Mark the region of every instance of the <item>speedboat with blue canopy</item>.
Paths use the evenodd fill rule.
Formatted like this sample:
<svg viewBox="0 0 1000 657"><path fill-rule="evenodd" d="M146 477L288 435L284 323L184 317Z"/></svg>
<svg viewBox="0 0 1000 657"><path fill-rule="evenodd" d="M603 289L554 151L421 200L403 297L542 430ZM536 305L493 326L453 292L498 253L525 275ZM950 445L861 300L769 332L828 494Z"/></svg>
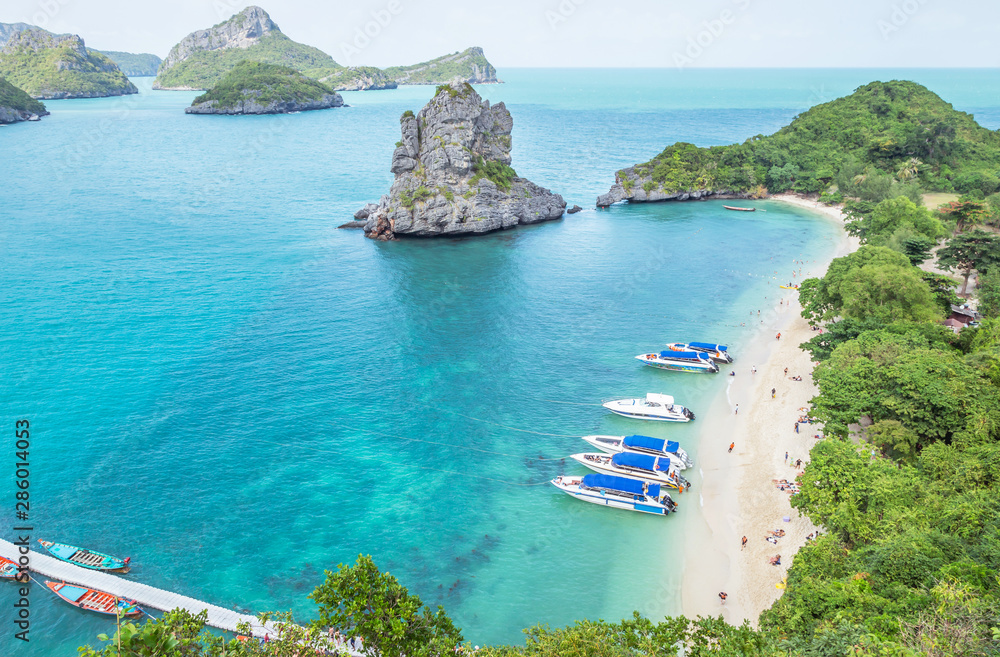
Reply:
<svg viewBox="0 0 1000 657"><path fill-rule="evenodd" d="M682 405L676 404L672 396L658 393L647 393L644 398L619 398L604 400L602 404L605 408L618 415L635 419L681 422L688 422L695 419L695 414Z"/></svg>
<svg viewBox="0 0 1000 657"><path fill-rule="evenodd" d="M558 489L580 500L614 508L666 516L678 506L659 484L640 481L623 477L601 474L590 474L583 476L560 476L550 482Z"/></svg>
<svg viewBox="0 0 1000 657"><path fill-rule="evenodd" d="M631 452L670 457L672 461L677 463L679 469L685 469L693 466L692 458L680 447L678 442L640 435L621 436L591 435L582 437L589 444L607 453Z"/></svg>
<svg viewBox="0 0 1000 657"><path fill-rule="evenodd" d="M638 354L635 358L652 367L676 371L711 373L719 373L719 368L710 355L704 352L694 351L689 350L685 351L668 349L657 353Z"/></svg>
<svg viewBox="0 0 1000 657"><path fill-rule="evenodd" d="M680 475L679 463L674 463L670 457L630 452L621 452L611 455L604 453L582 453L570 455L572 459L597 472L657 483L683 491L688 484L687 480Z"/></svg>
<svg viewBox="0 0 1000 657"><path fill-rule="evenodd" d="M711 343L697 342L690 342L686 343L667 343L668 350L684 352L689 351L701 353L706 353L714 361L718 363L729 363L733 362L733 357L728 352L728 347L725 345Z"/></svg>

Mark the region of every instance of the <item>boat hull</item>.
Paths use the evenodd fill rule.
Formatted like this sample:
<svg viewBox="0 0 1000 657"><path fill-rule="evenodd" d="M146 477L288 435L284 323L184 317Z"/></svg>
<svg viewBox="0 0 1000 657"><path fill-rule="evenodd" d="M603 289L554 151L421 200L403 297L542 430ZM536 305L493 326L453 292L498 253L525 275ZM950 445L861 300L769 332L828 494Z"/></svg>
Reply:
<svg viewBox="0 0 1000 657"><path fill-rule="evenodd" d="M594 489L587 489L580 486L581 477L560 477L551 482L555 487L567 494L579 500L612 508L662 516L670 515L671 511L668 507L657 501L641 496L632 496L631 499L623 495L606 494ZM642 499L634 499L637 497L642 497Z"/></svg>
<svg viewBox="0 0 1000 657"><path fill-rule="evenodd" d="M660 421L679 422L688 422L691 420L686 417L670 417L647 414L636 412L630 412L605 406L610 411L620 416L634 419Z"/></svg>
<svg viewBox="0 0 1000 657"><path fill-rule="evenodd" d="M602 406L608 410L620 416L634 419L676 422L689 422L695 418L694 413L679 404L673 404L669 407L662 405L651 405L643 399L625 398L603 401Z"/></svg>
<svg viewBox="0 0 1000 657"><path fill-rule="evenodd" d="M658 357L650 358L645 355L640 355L635 357L646 365L659 369L673 371L699 373L718 373L719 369L718 365L711 360L705 361L674 360Z"/></svg>
<svg viewBox="0 0 1000 657"><path fill-rule="evenodd" d="M0 557L0 579L5 580L14 580L18 574L18 566L15 562L3 557Z"/></svg>
<svg viewBox="0 0 1000 657"><path fill-rule="evenodd" d="M142 613L140 608L132 604L127 603L117 596L98 590L69 584L65 582L59 582L45 581L46 586L57 596L66 602L81 609L107 615L138 616Z"/></svg>
<svg viewBox="0 0 1000 657"><path fill-rule="evenodd" d="M119 573L128 573L130 569L124 560L105 554L65 544L52 542L39 539L39 543L53 556L58 559L86 569L104 572Z"/></svg>
<svg viewBox="0 0 1000 657"><path fill-rule="evenodd" d="M693 466L693 462L690 457L685 451L671 452L649 449L642 449L625 445L623 436L592 435L583 437L584 441L596 448L608 454L614 454L622 452L629 452L668 457L677 464L678 469L686 469Z"/></svg>
<svg viewBox="0 0 1000 657"><path fill-rule="evenodd" d="M636 480L657 483L681 491L686 487L687 480L683 478L674 467L669 472L645 470L618 466L612 463L610 458L602 459L587 458L595 455L582 453L571 455L572 459L598 473L618 476Z"/></svg>

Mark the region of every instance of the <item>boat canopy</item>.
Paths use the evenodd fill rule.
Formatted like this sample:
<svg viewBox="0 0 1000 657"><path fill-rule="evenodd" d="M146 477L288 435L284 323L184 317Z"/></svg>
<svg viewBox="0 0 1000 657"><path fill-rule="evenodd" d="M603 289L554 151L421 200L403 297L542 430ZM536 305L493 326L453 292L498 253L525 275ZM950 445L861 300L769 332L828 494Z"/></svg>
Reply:
<svg viewBox="0 0 1000 657"><path fill-rule="evenodd" d="M663 439L640 435L631 435L623 437L623 445L627 447L641 448L668 453L676 453L680 448L678 441L667 441Z"/></svg>
<svg viewBox="0 0 1000 657"><path fill-rule="evenodd" d="M643 488L644 482L637 480L612 475L598 474L588 474L582 478L582 483L585 487L594 488L600 488L613 490L640 495L643 494ZM652 497L658 497L660 494L660 484L647 483L646 494Z"/></svg>
<svg viewBox="0 0 1000 657"><path fill-rule="evenodd" d="M660 352L659 356L664 359L683 360L708 360L709 356L703 352L689 351L675 351L665 350Z"/></svg>
<svg viewBox="0 0 1000 657"><path fill-rule="evenodd" d="M656 457L652 455L627 452L621 452L613 455L612 459L612 463L616 465L630 467L652 471L669 471L671 464L669 457Z"/></svg>
<svg viewBox="0 0 1000 657"><path fill-rule="evenodd" d="M646 397L646 401L652 403L656 403L670 406L674 404L674 398L670 395L658 393L647 393Z"/></svg>
<svg viewBox="0 0 1000 657"><path fill-rule="evenodd" d="M698 349L704 349L713 351L727 352L727 346L725 345L697 342L691 342L687 344L691 347Z"/></svg>
<svg viewBox="0 0 1000 657"><path fill-rule="evenodd" d="M663 451L666 442L665 440L641 435L630 435L623 438L623 445L629 447L641 448L656 451Z"/></svg>

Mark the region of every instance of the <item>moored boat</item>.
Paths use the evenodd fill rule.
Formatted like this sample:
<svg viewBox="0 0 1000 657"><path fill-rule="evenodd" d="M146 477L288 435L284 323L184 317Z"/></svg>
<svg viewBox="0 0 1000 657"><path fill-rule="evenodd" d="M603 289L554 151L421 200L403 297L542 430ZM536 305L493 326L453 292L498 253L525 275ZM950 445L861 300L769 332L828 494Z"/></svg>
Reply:
<svg viewBox="0 0 1000 657"><path fill-rule="evenodd" d="M686 343L667 343L668 351L689 351L707 354L715 363L729 363L733 362L733 357L728 352L728 346L712 343L694 342Z"/></svg>
<svg viewBox="0 0 1000 657"><path fill-rule="evenodd" d="M122 559L105 554L65 544L52 542L39 539L39 543L51 554L58 559L87 569L108 572L128 573L130 558Z"/></svg>
<svg viewBox="0 0 1000 657"><path fill-rule="evenodd" d="M750 212L756 211L756 207L743 207L731 206L723 205L724 208L728 210Z"/></svg>
<svg viewBox="0 0 1000 657"><path fill-rule="evenodd" d="M18 565L13 561L4 557L0 557L0 579L7 580L14 580L18 574Z"/></svg>
<svg viewBox="0 0 1000 657"><path fill-rule="evenodd" d="M668 457L658 457L646 454L626 452L610 455L603 453L580 453L571 455L571 458L591 469L603 474L608 474L657 483L683 491L688 484L687 480L680 475L679 467Z"/></svg>
<svg viewBox="0 0 1000 657"><path fill-rule="evenodd" d="M631 452L670 457L672 461L677 463L679 469L685 469L693 466L693 462L690 456L680 447L678 442L641 435L618 436L600 435L583 436L583 440L595 447L607 453L613 454L623 452Z"/></svg>
<svg viewBox="0 0 1000 657"><path fill-rule="evenodd" d="M659 515L667 515L675 510L677 505L665 491L661 491L661 485L654 483L649 483L617 476L600 474L590 474L583 476L560 476L550 482L562 491L578 499L589 502L615 508Z"/></svg>
<svg viewBox="0 0 1000 657"><path fill-rule="evenodd" d="M126 600L109 593L98 590L61 582L45 581L46 586L56 595L65 601L79 608L109 615L136 616L141 615L142 611L134 601Z"/></svg>
<svg viewBox="0 0 1000 657"><path fill-rule="evenodd" d="M664 421L687 422L695 419L695 414L685 407L675 403L673 396L656 393L647 393L644 398L617 398L603 401L602 405L612 412L622 416L637 419Z"/></svg>
<svg viewBox="0 0 1000 657"><path fill-rule="evenodd" d="M707 353L696 351L682 351L664 350L657 353L638 354L635 358L652 367L676 371L715 373L719 372L719 367Z"/></svg>

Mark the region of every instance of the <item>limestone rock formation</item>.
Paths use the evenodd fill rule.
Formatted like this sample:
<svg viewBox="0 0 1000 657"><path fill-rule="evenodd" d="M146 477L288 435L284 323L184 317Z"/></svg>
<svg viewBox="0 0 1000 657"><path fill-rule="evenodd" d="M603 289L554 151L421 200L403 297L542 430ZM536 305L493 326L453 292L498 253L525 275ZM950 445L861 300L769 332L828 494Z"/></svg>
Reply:
<svg viewBox="0 0 1000 657"><path fill-rule="evenodd" d="M489 84L503 82L497 78L495 67L487 60L482 47L470 47L463 51L439 57L429 61L409 66L400 66L387 68L385 73L402 85L433 84L446 84L458 79L472 84Z"/></svg>
<svg viewBox="0 0 1000 657"><path fill-rule="evenodd" d="M230 19L214 27L192 32L173 47L160 67L160 73L167 71L196 52L238 48L245 49L257 44L261 38L274 31L281 31L264 10L256 6L252 6L245 9Z"/></svg>
<svg viewBox="0 0 1000 657"><path fill-rule="evenodd" d="M512 117L502 102L492 106L481 98L468 83L440 86L435 96L417 115L407 111L401 118L401 139L393 155L391 169L395 176L389 195L357 212L354 218L366 220L365 234L377 239L390 239L400 235L426 236L480 233L561 218L567 205L561 196L518 176L510 166Z"/></svg>
<svg viewBox="0 0 1000 657"><path fill-rule="evenodd" d="M83 38L70 34L56 35L40 28L30 26L26 29L11 32L6 42L0 49L0 75L35 98L50 99L104 97L138 93L137 88L131 83L114 62L99 52L87 50Z"/></svg>

